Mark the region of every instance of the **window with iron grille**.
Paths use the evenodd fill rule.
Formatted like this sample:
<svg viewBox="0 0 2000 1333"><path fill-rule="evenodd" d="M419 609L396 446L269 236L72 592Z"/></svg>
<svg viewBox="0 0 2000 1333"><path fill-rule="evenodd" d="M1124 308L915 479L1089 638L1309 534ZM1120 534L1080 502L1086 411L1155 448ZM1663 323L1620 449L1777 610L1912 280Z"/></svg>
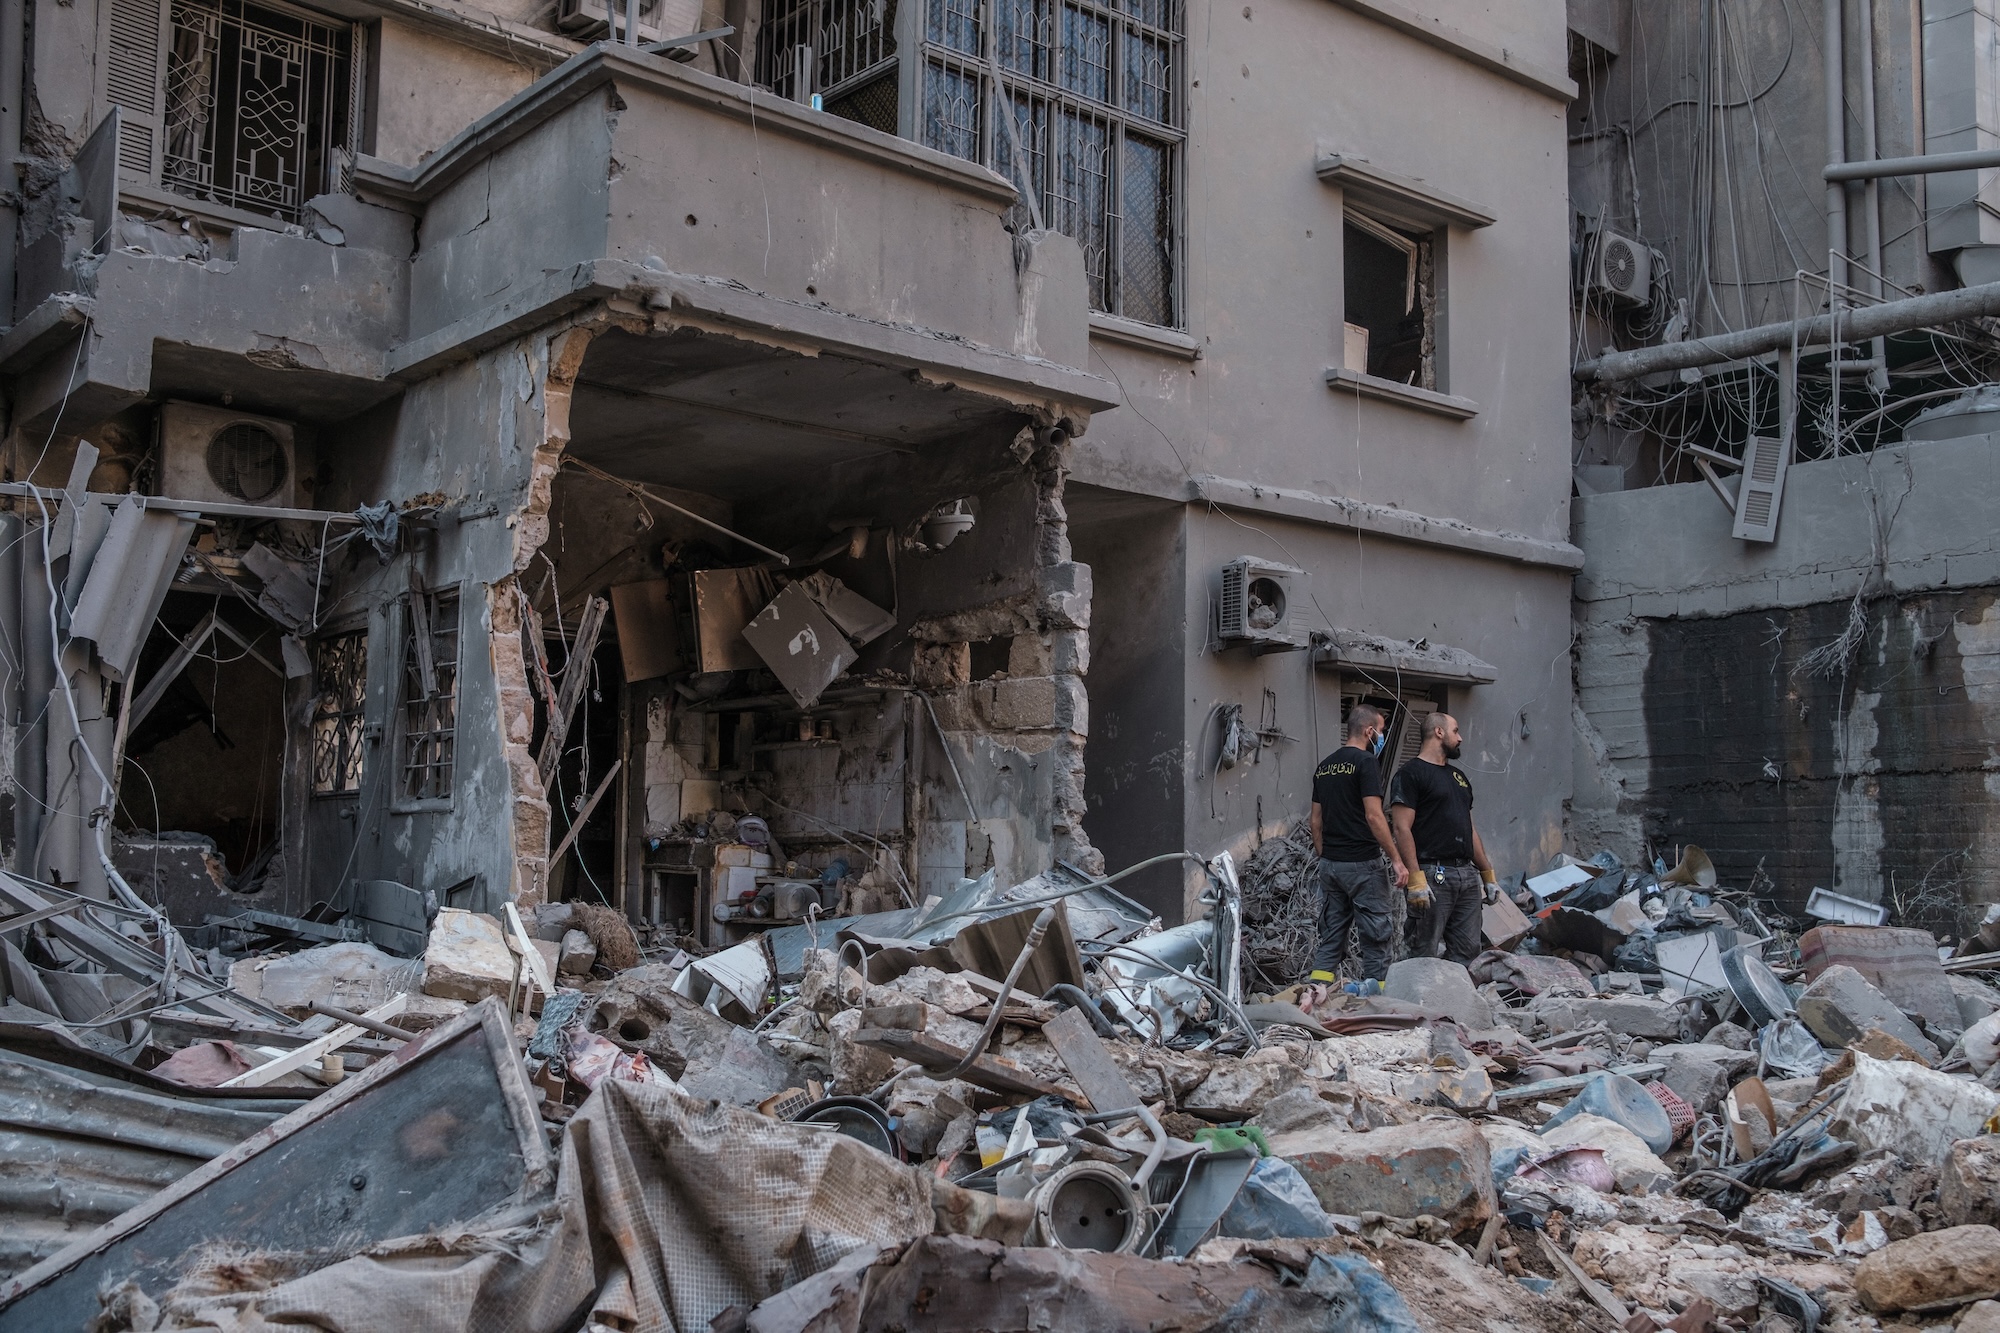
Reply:
<svg viewBox="0 0 2000 1333"><path fill-rule="evenodd" d="M338 797L358 793L363 769L363 735L367 674L367 637L364 630L321 638L314 643L313 666L315 694L311 728L312 794Z"/></svg>
<svg viewBox="0 0 2000 1333"><path fill-rule="evenodd" d="M459 630L459 596L455 589L411 593L404 599L405 617L400 796L408 802L451 797L454 761Z"/></svg>
<svg viewBox="0 0 2000 1333"><path fill-rule="evenodd" d="M362 105L356 24L325 19L275 0L254 5L241 0L106 0L101 7L104 50L102 96L121 109L119 159L121 178L217 204L297 222L314 195L348 188Z"/></svg>
<svg viewBox="0 0 2000 1333"><path fill-rule="evenodd" d="M1035 222L1075 238L1083 252L1092 308L1165 327L1181 324L1180 184L1184 125L1182 0L922 0L900 23L902 46L919 53L914 71L900 68L895 0L766 0L758 80L780 94L804 102L819 94L826 110L992 167L1023 191L1014 221L1023 230Z"/></svg>

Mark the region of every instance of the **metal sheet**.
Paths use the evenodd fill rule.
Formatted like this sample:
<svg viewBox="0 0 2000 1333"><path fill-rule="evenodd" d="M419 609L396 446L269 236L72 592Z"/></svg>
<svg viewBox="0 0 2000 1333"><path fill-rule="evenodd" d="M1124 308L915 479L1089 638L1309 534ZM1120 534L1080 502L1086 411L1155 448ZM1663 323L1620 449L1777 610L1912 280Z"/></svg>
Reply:
<svg viewBox="0 0 2000 1333"><path fill-rule="evenodd" d="M174 513L146 509L137 497L130 497L112 514L108 530L89 567L69 626L72 636L94 642L107 674L118 680L128 680L179 565L195 523Z"/></svg>
<svg viewBox="0 0 2000 1333"><path fill-rule="evenodd" d="M50 1034L7 1024L0 1037L0 1171L0 1277L10 1277L53 1254L299 1107L305 1096L263 1092L251 1096L193 1093L80 1052L65 1051Z"/></svg>
<svg viewBox="0 0 2000 1333"><path fill-rule="evenodd" d="M278 1121L95 1233L0 1288L0 1333L88 1327L101 1308L97 1293L128 1280L156 1300L185 1274L187 1264L205 1247L220 1242L256 1249L344 1253L369 1243L463 1222L542 1193L554 1179L547 1145L501 1003L491 998L434 1032L407 1058L385 1060Z"/></svg>
<svg viewBox="0 0 2000 1333"><path fill-rule="evenodd" d="M810 707L857 657L852 645L801 585L787 587L742 631L742 635L801 708Z"/></svg>
<svg viewBox="0 0 2000 1333"><path fill-rule="evenodd" d="M657 678L682 665L675 640L669 580L657 579L609 588L625 682L630 683Z"/></svg>
<svg viewBox="0 0 2000 1333"><path fill-rule="evenodd" d="M764 665L756 650L743 638L743 632L770 594L770 577L760 568L728 568L695 571L693 579L699 671L705 672L756 669Z"/></svg>

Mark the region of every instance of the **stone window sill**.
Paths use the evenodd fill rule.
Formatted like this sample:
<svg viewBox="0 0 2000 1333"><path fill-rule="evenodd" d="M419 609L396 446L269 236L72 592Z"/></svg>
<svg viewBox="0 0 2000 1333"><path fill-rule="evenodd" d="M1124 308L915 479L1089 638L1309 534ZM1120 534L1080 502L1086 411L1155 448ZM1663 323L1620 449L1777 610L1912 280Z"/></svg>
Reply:
<svg viewBox="0 0 2000 1333"><path fill-rule="evenodd" d="M1195 360L1201 356L1201 348L1197 339L1183 332L1093 311L1089 316L1090 337L1144 350L1158 352L1184 360Z"/></svg>
<svg viewBox="0 0 2000 1333"><path fill-rule="evenodd" d="M1403 406L1455 420L1466 420L1478 414L1479 405L1473 400L1403 384L1340 367L1327 369L1326 380L1330 389L1352 392L1362 397Z"/></svg>

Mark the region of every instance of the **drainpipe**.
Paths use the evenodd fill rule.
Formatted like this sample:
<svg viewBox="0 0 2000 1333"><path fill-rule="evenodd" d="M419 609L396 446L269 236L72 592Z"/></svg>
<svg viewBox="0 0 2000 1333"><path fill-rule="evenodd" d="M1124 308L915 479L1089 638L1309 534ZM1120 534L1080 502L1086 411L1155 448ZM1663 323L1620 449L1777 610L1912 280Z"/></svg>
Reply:
<svg viewBox="0 0 2000 1333"><path fill-rule="evenodd" d="M1823 0L1823 31L1827 161L1830 169L1845 162L1843 15L1843 0ZM1846 254L1848 247L1845 184L1829 179L1826 194L1826 224L1829 265L1828 280L1833 289L1832 299L1836 307L1844 303L1840 290L1848 281Z"/></svg>
<svg viewBox="0 0 2000 1333"><path fill-rule="evenodd" d="M1860 95L1861 145L1860 155L1864 160L1875 161L1878 152L1877 137L1874 0L1857 0L1859 34L1861 43ZM1878 303L1884 298L1883 255L1879 178L1870 178L1864 184L1864 221L1867 235L1869 272L1865 286L1871 297ZM1887 392L1886 338L1878 337L1872 343L1871 359L1874 364L1868 372L1868 385L1878 393Z"/></svg>
<svg viewBox="0 0 2000 1333"><path fill-rule="evenodd" d="M12 325L16 275L16 255L20 216L20 182L19 170L23 123L26 0L0 0L0 324Z"/></svg>

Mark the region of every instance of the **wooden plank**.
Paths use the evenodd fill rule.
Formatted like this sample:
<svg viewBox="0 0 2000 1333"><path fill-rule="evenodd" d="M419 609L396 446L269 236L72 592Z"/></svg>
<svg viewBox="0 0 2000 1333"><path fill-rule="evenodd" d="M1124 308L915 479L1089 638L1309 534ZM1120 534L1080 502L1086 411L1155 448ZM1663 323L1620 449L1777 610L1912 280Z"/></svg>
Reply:
<svg viewBox="0 0 2000 1333"><path fill-rule="evenodd" d="M1053 1046L1079 1088L1097 1113L1119 1110L1141 1105L1140 1098L1080 1010L1073 1007L1064 1010L1044 1025L1043 1034Z"/></svg>
<svg viewBox="0 0 2000 1333"><path fill-rule="evenodd" d="M863 1026L855 1032L852 1041L883 1050L933 1070L951 1070L963 1060L967 1051L923 1029L928 1017L925 1005L917 1004L863 1010ZM976 1085L1010 1095L1067 1097L1070 1090L1043 1081L1003 1059L983 1054L959 1077Z"/></svg>
<svg viewBox="0 0 2000 1333"><path fill-rule="evenodd" d="M533 983L545 996L553 996L555 992L554 984L547 970L547 962L528 934L515 903L508 900L503 909L513 948L522 956L523 964Z"/></svg>
<svg viewBox="0 0 2000 1333"><path fill-rule="evenodd" d="M571 720L589 680L595 650L609 605L605 598L593 597L586 604L579 629L565 661L558 698L548 717L546 734L538 762L544 789L549 786L564 748Z"/></svg>
<svg viewBox="0 0 2000 1333"><path fill-rule="evenodd" d="M1585 1073L1495 1090L1496 1099L1501 1104L1530 1100L1550 1094L1578 1090L1595 1075L1606 1070L1593 1070ZM1665 1072L1665 1065L1657 1063L1645 1063L1613 1067L1607 1071L1636 1079L1655 1077Z"/></svg>
<svg viewBox="0 0 2000 1333"><path fill-rule="evenodd" d="M549 857L545 874L551 874L559 863L622 768L623 760L614 761L581 809L575 814L558 845Z"/></svg>
<svg viewBox="0 0 2000 1333"><path fill-rule="evenodd" d="M1621 1327L1630 1317L1630 1312L1610 1291L1595 1281L1568 1255L1543 1232L1537 1232L1536 1236L1545 1255L1569 1276L1587 1296L1597 1304Z"/></svg>
<svg viewBox="0 0 2000 1333"><path fill-rule="evenodd" d="M346 1045L364 1034L364 1028L342 1024L323 1036L305 1044L276 1059L248 1070L218 1085L225 1088L265 1086L286 1074L300 1069L309 1064L317 1064L323 1055ZM384 1004L369 1011L364 1017L378 1023L401 1014L407 1006L408 994L399 994Z"/></svg>

